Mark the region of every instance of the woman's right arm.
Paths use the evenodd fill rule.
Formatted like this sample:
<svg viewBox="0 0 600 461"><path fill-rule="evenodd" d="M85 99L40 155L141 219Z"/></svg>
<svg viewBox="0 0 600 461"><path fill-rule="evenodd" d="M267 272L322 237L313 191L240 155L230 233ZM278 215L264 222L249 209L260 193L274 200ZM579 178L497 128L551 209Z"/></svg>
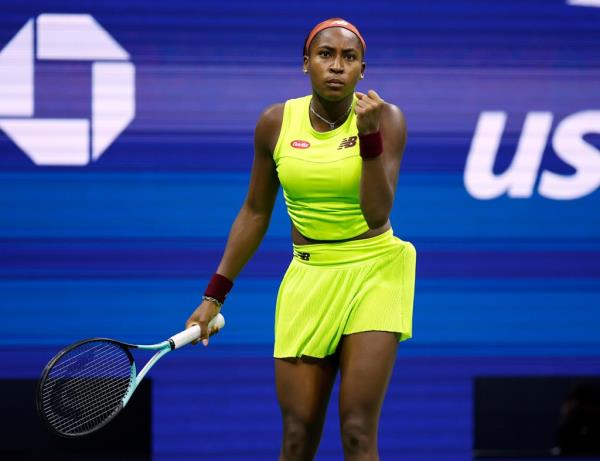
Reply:
<svg viewBox="0 0 600 461"><path fill-rule="evenodd" d="M246 198L231 228L223 256L217 269L217 273L222 275L233 281L258 248L267 230L279 187L279 183L273 158L273 153L279 134L283 113L283 104L276 104L265 110L259 119L255 130L254 143L254 156L250 181ZM203 301L187 320L186 329L193 324L200 324L202 333L199 339L206 345L208 344L207 324L219 311L219 307L212 301Z"/></svg>

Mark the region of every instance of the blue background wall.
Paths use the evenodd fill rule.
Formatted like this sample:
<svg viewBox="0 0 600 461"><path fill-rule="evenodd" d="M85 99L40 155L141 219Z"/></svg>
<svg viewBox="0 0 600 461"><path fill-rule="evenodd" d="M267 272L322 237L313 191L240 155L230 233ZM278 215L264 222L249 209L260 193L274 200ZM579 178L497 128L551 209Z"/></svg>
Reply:
<svg viewBox="0 0 600 461"><path fill-rule="evenodd" d="M600 111L600 8L575 7L558 0L486 2L453 1L387 2L340 2L340 7L308 2L194 2L182 0L147 2L16 1L6 0L0 7L0 49L31 19L42 13L89 13L127 50L136 69L136 114L132 123L98 160L84 167L36 166L2 131L0 138L0 378L35 377L56 349L83 336L110 336L134 342L154 342L181 329L219 261L230 225L245 195L252 158L252 132L258 115L270 104L311 92L301 68L301 45L306 34L317 21L339 15L358 25L368 42L366 77L359 90L376 89L385 99L403 108L410 132L391 221L397 235L414 243L419 253L413 339L402 345L382 420L381 448L384 459L462 460L471 458L471 377L478 375L519 375L596 374L600 372L600 198L597 190L574 200L552 200L540 195L536 185L530 197L479 200L470 195L464 184L465 165L481 112L504 111L508 119L493 170L499 175L510 165L530 111L553 113L551 138L562 119L582 111ZM280 430L272 379L273 309L277 286L290 259L289 221L280 199L268 234L256 256L241 274L225 308L228 325L207 350L191 349L172 355L155 369L154 450L156 459L195 459L199 451L209 459L276 459ZM36 117L91 117L90 63L47 61L35 66ZM332 403L319 459L341 459L335 409ZM549 139L539 168L572 177L576 170L556 154ZM600 126L584 137L600 157Z"/></svg>

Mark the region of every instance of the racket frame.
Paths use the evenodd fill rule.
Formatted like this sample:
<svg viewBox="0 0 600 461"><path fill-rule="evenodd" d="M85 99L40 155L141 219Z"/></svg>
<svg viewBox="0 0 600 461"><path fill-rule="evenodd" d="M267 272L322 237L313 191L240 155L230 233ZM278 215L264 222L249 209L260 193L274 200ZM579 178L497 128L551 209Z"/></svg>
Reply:
<svg viewBox="0 0 600 461"><path fill-rule="evenodd" d="M170 341L165 341L152 345L128 345L129 347L133 347L142 350L155 350L157 351L147 362L139 373L137 373L135 361L132 364L132 381L123 399L122 407L126 406L133 394L135 390L148 372L154 365L157 361L169 352L174 349Z"/></svg>
<svg viewBox="0 0 600 461"><path fill-rule="evenodd" d="M184 346L197 339L200 335L200 327L196 324L164 341L155 344L145 345L139 345L127 343L109 338L89 338L74 343L60 350L48 363L45 367L38 382L36 390L36 406L38 413L45 424L53 433L68 438L75 438L84 436L97 431L112 421L127 404L131 398L135 390L148 372L157 362L161 358L169 352ZM103 422L87 431L75 434L69 434L61 432L55 429L46 418L41 397L41 391L52 368L66 353L86 343L99 341L112 343L121 347L126 353L130 361L131 373L129 386L121 402ZM131 349L135 349L151 351L157 351L148 361L138 374ZM214 328L221 329L225 324L224 318L220 313L208 323L209 332Z"/></svg>
<svg viewBox="0 0 600 461"><path fill-rule="evenodd" d="M137 346L109 338L102 338L92 338L81 340L66 347L59 351L50 361L45 367L37 384L36 393L36 408L38 413L45 424L53 433L68 438L75 438L87 435L96 431L102 428L116 417L123 407L123 403L115 407L112 413L103 422L89 430L75 434L69 434L56 430L50 423L47 418L43 409L43 402L41 396L42 389L50 372L54 366L64 355L86 343L95 342L109 342L120 346L126 353L129 359L131 366L132 375L135 374L135 362L132 354L130 348L137 348ZM135 380L131 375L129 387L125 395L131 395L132 392L131 387Z"/></svg>

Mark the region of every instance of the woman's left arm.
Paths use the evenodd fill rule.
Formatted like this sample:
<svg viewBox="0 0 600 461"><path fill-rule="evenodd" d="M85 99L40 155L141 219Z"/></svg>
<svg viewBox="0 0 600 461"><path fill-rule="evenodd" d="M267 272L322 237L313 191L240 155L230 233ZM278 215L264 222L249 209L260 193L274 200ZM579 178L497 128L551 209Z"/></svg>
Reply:
<svg viewBox="0 0 600 461"><path fill-rule="evenodd" d="M382 137L383 151L381 155L373 158L363 158L362 173L360 187L360 205L366 221L370 228L379 228L388 222L393 203L400 166L406 141L406 124L403 114L397 106L385 102L378 96L376 92L371 90L367 94L357 93L358 101L356 105L357 123L359 136L380 132Z"/></svg>

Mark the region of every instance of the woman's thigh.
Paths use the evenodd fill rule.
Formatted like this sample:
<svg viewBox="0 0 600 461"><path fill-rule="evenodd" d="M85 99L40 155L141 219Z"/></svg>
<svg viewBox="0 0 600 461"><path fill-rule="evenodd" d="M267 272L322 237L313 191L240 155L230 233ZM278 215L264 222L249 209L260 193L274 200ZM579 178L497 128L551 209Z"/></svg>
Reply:
<svg viewBox="0 0 600 461"><path fill-rule="evenodd" d="M276 386L283 422L283 437L281 449L280 461L312 460L318 448L321 436L331 389L337 373L337 357L331 357L323 359L275 359Z"/></svg>
<svg viewBox="0 0 600 461"><path fill-rule="evenodd" d="M398 341L396 333L376 331L370 331L348 335L343 337L340 348L340 371L341 375L340 392L340 415L342 430L345 425L358 426L363 431L376 433L379 417L397 354Z"/></svg>
<svg viewBox="0 0 600 461"><path fill-rule="evenodd" d="M317 421L323 418L338 368L338 356L330 356L322 359L305 358L285 359L275 359L275 372L277 396L283 416L291 415L305 422Z"/></svg>

